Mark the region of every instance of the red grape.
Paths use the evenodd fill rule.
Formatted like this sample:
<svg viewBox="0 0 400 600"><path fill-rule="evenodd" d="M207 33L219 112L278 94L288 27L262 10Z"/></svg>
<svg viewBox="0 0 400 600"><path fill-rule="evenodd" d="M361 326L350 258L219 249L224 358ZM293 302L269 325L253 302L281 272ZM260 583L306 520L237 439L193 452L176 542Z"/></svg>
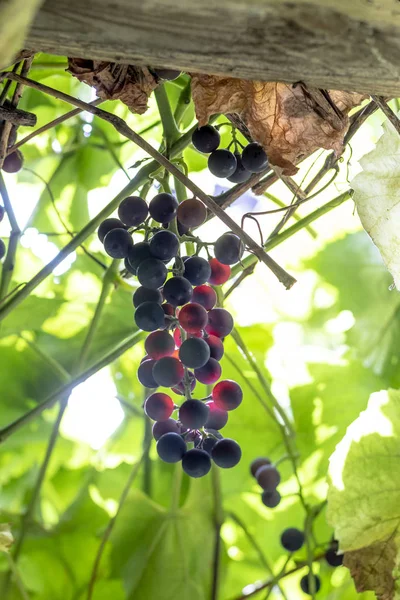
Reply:
<svg viewBox="0 0 400 600"><path fill-rule="evenodd" d="M160 331L155 331L149 334L146 339L144 344L146 352L151 358L155 359L159 359L166 356L171 356L175 349L175 343L173 338L165 329Z"/></svg>
<svg viewBox="0 0 400 600"><path fill-rule="evenodd" d="M220 364L214 358L210 358L207 363L203 366L194 370L195 376L198 381L203 384L210 385L216 382L220 378L222 370Z"/></svg>
<svg viewBox="0 0 400 600"><path fill-rule="evenodd" d="M217 301L217 295L214 289L207 285L203 284L198 286L193 289L192 301L199 304L203 306L207 311L212 309L215 305Z"/></svg>
<svg viewBox="0 0 400 600"><path fill-rule="evenodd" d="M212 398L215 403L220 409L229 411L235 409L242 403L243 393L241 387L235 381L229 380L223 380L214 386L212 393Z"/></svg>
<svg viewBox="0 0 400 600"><path fill-rule="evenodd" d="M188 303L180 310L178 319L181 326L184 330L190 333L195 333L200 331L204 329L207 323L208 319L208 315L206 311L200 304L194 303Z"/></svg>
<svg viewBox="0 0 400 600"><path fill-rule="evenodd" d="M170 396L164 393L156 392L149 396L146 400L144 405L144 409L147 416L156 421L165 421L170 418L172 413L174 409L174 404Z"/></svg>
<svg viewBox="0 0 400 600"><path fill-rule="evenodd" d="M209 262L211 269L211 275L208 279L209 283L216 285L221 285L225 283L229 278L231 273L231 269L229 265L224 265L217 260L216 258L212 258Z"/></svg>

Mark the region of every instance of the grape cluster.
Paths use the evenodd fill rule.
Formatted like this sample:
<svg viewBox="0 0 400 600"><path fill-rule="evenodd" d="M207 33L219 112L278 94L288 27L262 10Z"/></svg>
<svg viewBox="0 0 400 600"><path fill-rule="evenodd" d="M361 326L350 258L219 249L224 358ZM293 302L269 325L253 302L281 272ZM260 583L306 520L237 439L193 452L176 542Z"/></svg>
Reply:
<svg viewBox="0 0 400 600"><path fill-rule="evenodd" d="M229 411L236 409L242 402L243 393L240 386L232 380L220 380L222 372L220 361L224 353L223 339L233 330L233 319L228 311L217 306L217 293L213 286L224 284L230 276L230 266L240 260L244 250L241 240L233 233L225 233L214 244L215 257L211 257L207 244L207 259L198 255L203 243L189 231L205 222L206 207L194 197L179 204L171 193L159 193L148 203L140 197L126 197L118 207L118 218L109 218L102 222L98 230L98 235L108 255L117 259L124 259L126 270L137 278L140 285L133 294L134 320L138 328L148 333L145 343L146 354L139 365L137 376L142 385L154 391L145 399L144 408L146 415L154 421L153 435L157 442L157 452L162 460L169 463L182 462L182 468L191 477L205 476L211 468L211 461L223 468L234 467L241 460L241 450L236 441L222 436L220 430L227 424ZM180 257L181 238L167 226L171 222L197 242L197 252L190 256ZM201 399L191 398L197 382L213 387L209 396ZM140 229L145 231L144 240L134 244L131 233ZM171 392L184 398L179 407L173 399ZM156 391L158 387L171 388L169 392ZM150 226L151 219L161 226Z"/></svg>
<svg viewBox="0 0 400 600"><path fill-rule="evenodd" d="M263 504L269 508L275 508L281 502L281 496L277 488L281 479L280 474L276 467L272 464L271 460L265 457L258 457L251 462L250 469L251 475L255 478L263 490L261 497Z"/></svg>
<svg viewBox="0 0 400 600"><path fill-rule="evenodd" d="M240 145L234 137L235 152L230 152L229 147L225 149L219 148L220 142L220 135L218 129L210 125L206 125L197 129L192 136L192 145L200 152L209 154L208 163L208 168L213 175L220 178L227 178L230 182L237 183L241 183L247 181L253 173L260 173L268 167L268 158L262 146L256 142L251 142L240 152Z"/></svg>

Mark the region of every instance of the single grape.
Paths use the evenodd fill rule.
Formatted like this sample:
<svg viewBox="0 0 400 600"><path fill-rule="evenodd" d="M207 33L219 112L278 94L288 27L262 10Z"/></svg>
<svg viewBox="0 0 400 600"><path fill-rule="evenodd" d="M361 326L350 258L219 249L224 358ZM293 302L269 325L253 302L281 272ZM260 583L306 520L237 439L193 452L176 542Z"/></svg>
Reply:
<svg viewBox="0 0 400 600"><path fill-rule="evenodd" d="M216 150L220 143L220 135L217 129L210 125L206 125L201 127L194 131L192 135L192 143L195 148L200 152L205 153L210 153Z"/></svg>
<svg viewBox="0 0 400 600"><path fill-rule="evenodd" d="M182 344L179 350L179 357L184 366L191 368L200 368L206 364L210 357L210 349L207 343L202 338L193 337L185 340Z"/></svg>
<svg viewBox="0 0 400 600"><path fill-rule="evenodd" d="M201 448L205 451L211 455L212 448L214 447L218 440L216 437L212 436L208 436L202 441Z"/></svg>
<svg viewBox="0 0 400 600"><path fill-rule="evenodd" d="M172 387L172 391L179 395L185 395L185 388L184 381L179 382L176 386ZM195 388L196 384L196 380L194 376L193 372L189 371L188 372L189 386L192 393Z"/></svg>
<svg viewBox="0 0 400 600"><path fill-rule="evenodd" d="M122 201L119 206L118 211L118 215L120 219L126 226L131 227L136 227L145 221L148 215L148 207L146 202L142 198L135 196L129 196Z"/></svg>
<svg viewBox="0 0 400 600"><path fill-rule="evenodd" d="M0 241L0 260L5 257L6 251L6 247L4 242L1 238Z"/></svg>
<svg viewBox="0 0 400 600"><path fill-rule="evenodd" d="M157 303L161 305L163 298L161 292L157 290L140 286L135 291L133 295L133 303L136 308L141 304L148 301Z"/></svg>
<svg viewBox="0 0 400 600"><path fill-rule="evenodd" d="M166 316L175 316L175 307L169 303L168 302L164 302L161 306Z"/></svg>
<svg viewBox="0 0 400 600"><path fill-rule="evenodd" d="M181 75L181 71L172 69L161 68L157 68L152 71L161 79L167 81L171 81L176 79Z"/></svg>
<svg viewBox="0 0 400 600"><path fill-rule="evenodd" d="M139 329L149 332L162 328L165 324L165 315L161 306L157 302L147 301L139 305L136 309L134 316L135 322Z"/></svg>
<svg viewBox="0 0 400 600"><path fill-rule="evenodd" d="M179 241L176 235L172 232L168 230L160 230L154 234L150 241L150 251L153 257L157 258L164 261L169 261L176 256L179 250Z"/></svg>
<svg viewBox="0 0 400 600"><path fill-rule="evenodd" d="M211 401L206 403L209 408L209 415L206 423L204 427L207 429L221 430L227 423L228 421L228 413L216 406L214 402Z"/></svg>
<svg viewBox="0 0 400 600"><path fill-rule="evenodd" d="M214 243L214 252L217 259L221 264L232 265L238 262L243 255L244 249L243 243L237 235L231 232L226 232Z"/></svg>
<svg viewBox="0 0 400 600"><path fill-rule="evenodd" d="M186 443L178 433L169 432L161 436L157 442L157 452L159 456L164 462L171 463L175 463L181 461L187 449Z"/></svg>
<svg viewBox="0 0 400 600"><path fill-rule="evenodd" d="M163 293L165 300L174 306L180 306L190 302L193 293L193 289L191 284L186 278L179 276L174 276L167 280L163 288Z"/></svg>
<svg viewBox="0 0 400 600"><path fill-rule="evenodd" d="M207 311L212 309L215 305L217 301L217 295L214 289L208 285L202 284L204 285L199 285L193 289L193 294L192 298L193 302L197 303L203 306Z"/></svg>
<svg viewBox="0 0 400 600"><path fill-rule="evenodd" d="M129 251L127 259L132 269L133 274L135 274L140 264L145 260L152 257L150 250L150 246L148 242L139 242L132 247Z"/></svg>
<svg viewBox="0 0 400 600"><path fill-rule="evenodd" d="M171 356L166 356L156 361L153 368L153 376L158 385L169 387L175 386L183 380L184 374L184 368L180 361L176 358Z"/></svg>
<svg viewBox="0 0 400 600"><path fill-rule="evenodd" d="M290 552L295 552L299 550L303 546L305 539L304 532L296 528L287 528L282 532L280 540L282 545L284 549Z"/></svg>
<svg viewBox="0 0 400 600"><path fill-rule="evenodd" d="M252 476L255 477L256 475L257 470L263 466L270 465L271 465L271 460L265 457L259 457L255 459L251 463L250 467L250 471Z"/></svg>
<svg viewBox="0 0 400 600"><path fill-rule="evenodd" d="M174 403L171 398L171 397L164 393L160 393L156 392L149 396L146 400L144 404L144 411L148 417L155 421L165 421L170 418L172 413L174 409Z"/></svg>
<svg viewBox="0 0 400 600"><path fill-rule="evenodd" d="M261 145L255 142L252 142L245 147L242 154L242 161L243 167L252 173L259 173L265 170L268 166L268 159L266 154L264 150Z"/></svg>
<svg viewBox="0 0 400 600"><path fill-rule="evenodd" d="M8 173L15 173L19 172L22 168L24 162L22 153L18 149L13 152L5 157L2 169Z"/></svg>
<svg viewBox="0 0 400 600"><path fill-rule="evenodd" d="M211 268L207 260L201 257L197 256L193 256L184 261L184 277L189 280L191 284L197 286L205 283L209 278L211 274Z"/></svg>
<svg viewBox="0 0 400 600"><path fill-rule="evenodd" d="M219 178L226 178L232 176L236 169L237 165L236 157L233 153L226 149L218 149L211 153L208 159L208 168L211 173L215 176Z"/></svg>
<svg viewBox="0 0 400 600"><path fill-rule="evenodd" d="M174 419L170 418L164 421L159 421L155 422L152 429L152 433L155 440L157 440L163 435L170 432L175 433L180 433L180 428L178 423Z"/></svg>
<svg viewBox="0 0 400 600"><path fill-rule="evenodd" d="M177 211L177 218L180 223L190 229L191 228L198 227L204 223L206 219L207 215L207 210L204 204L199 200L195 198L185 200L179 204Z"/></svg>
<svg viewBox="0 0 400 600"><path fill-rule="evenodd" d="M125 229L124 225L119 219L115 218L106 218L100 225L98 229L98 237L102 244L107 233L114 229Z"/></svg>
<svg viewBox="0 0 400 600"><path fill-rule="evenodd" d="M256 472L256 478L259 485L261 486L263 490L271 492L275 490L279 484L281 479L279 471L272 465L266 465L259 468Z"/></svg>
<svg viewBox="0 0 400 600"><path fill-rule="evenodd" d="M141 285L153 289L157 289L163 285L167 276L167 269L165 265L161 260L154 258L149 258L141 262L137 270L137 277Z"/></svg>
<svg viewBox="0 0 400 600"><path fill-rule="evenodd" d="M229 411L236 409L241 404L243 397L243 393L241 387L234 380L222 380L213 387L212 394L212 399L218 408L222 410Z"/></svg>
<svg viewBox="0 0 400 600"><path fill-rule="evenodd" d="M0 223L3 219L5 214L5 209L1 204L0 206Z"/></svg>
<svg viewBox="0 0 400 600"><path fill-rule="evenodd" d="M250 172L243 166L241 154L239 153L235 153L235 157L237 162L236 170L231 176L227 178L229 182L238 183L242 183L248 181L251 176L251 172Z"/></svg>
<svg viewBox="0 0 400 600"><path fill-rule="evenodd" d="M143 386L149 388L157 388L158 385L154 378L152 373L154 365L156 361L152 359L148 359L140 363L137 374L138 379Z"/></svg>
<svg viewBox="0 0 400 600"><path fill-rule="evenodd" d="M220 361L224 354L224 346L222 340L216 336L212 335L208 335L205 339L206 343L210 346L210 357L216 359L214 360Z"/></svg>
<svg viewBox="0 0 400 600"><path fill-rule="evenodd" d="M262 503L269 508L274 508L279 505L280 501L281 501L281 497L280 493L276 490L275 490L271 492L265 491L263 491L261 495Z"/></svg>
<svg viewBox="0 0 400 600"><path fill-rule="evenodd" d="M195 333L201 331L206 326L208 318L208 314L204 308L200 305L195 303L189 303L184 305L180 311L178 317L179 323L184 330L190 333Z"/></svg>
<svg viewBox="0 0 400 600"><path fill-rule="evenodd" d="M182 467L184 472L191 477L196 478L203 477L210 471L211 467L211 460L209 454L205 451L198 448L194 448L185 453L182 460Z"/></svg>
<svg viewBox="0 0 400 600"><path fill-rule="evenodd" d="M330 547L327 550L325 554L325 559L329 566L336 567L343 565L343 555L339 554L338 553L338 542L335 540L333 540Z"/></svg>
<svg viewBox="0 0 400 600"><path fill-rule="evenodd" d="M116 259L120 259L128 257L129 250L133 247L132 237L126 229L118 228L120 229L113 229L106 234L104 238L104 248L108 255Z"/></svg>
<svg viewBox="0 0 400 600"><path fill-rule="evenodd" d="M151 217L156 221L160 223L168 223L173 220L176 216L178 206L178 202L172 194L166 193L160 193L154 196L149 205L149 212Z"/></svg>
<svg viewBox="0 0 400 600"><path fill-rule="evenodd" d="M208 418L209 412L209 407L204 403L199 400L189 399L184 402L181 406L179 410L179 419L184 426L190 429L198 429L204 426Z"/></svg>
<svg viewBox="0 0 400 600"><path fill-rule="evenodd" d="M214 335L218 337L223 338L230 334L233 328L233 319L229 312L222 308L215 308L208 312L208 323L205 329L208 334Z"/></svg>
<svg viewBox="0 0 400 600"><path fill-rule="evenodd" d="M311 573L308 574L303 576L300 581L300 587L303 592L304 593L308 595L312 595L311 587L311 583L309 580L309 578L314 580L314 592L316 593L320 590L321 586L321 581L318 575Z"/></svg>
<svg viewBox="0 0 400 600"><path fill-rule="evenodd" d="M212 358L210 358L205 365L201 367L194 370L195 376L198 381L206 385L211 385L216 382L220 378L222 370L219 362Z"/></svg>
<svg viewBox="0 0 400 600"><path fill-rule="evenodd" d="M150 357L157 360L161 358L166 356L170 356L174 353L175 347L175 343L173 338L165 329L160 331L154 331L147 336L144 346L147 353Z"/></svg>
<svg viewBox="0 0 400 600"><path fill-rule="evenodd" d="M209 262L211 269L211 274L209 278L208 277L208 282L214 285L221 285L227 282L229 278L231 273L231 269L229 265L224 265L217 260L216 258L212 258Z"/></svg>
<svg viewBox="0 0 400 600"><path fill-rule="evenodd" d="M241 449L238 443L232 439L226 438L218 441L214 446L211 453L212 458L217 465L222 468L231 468L235 466L239 463L242 454Z"/></svg>

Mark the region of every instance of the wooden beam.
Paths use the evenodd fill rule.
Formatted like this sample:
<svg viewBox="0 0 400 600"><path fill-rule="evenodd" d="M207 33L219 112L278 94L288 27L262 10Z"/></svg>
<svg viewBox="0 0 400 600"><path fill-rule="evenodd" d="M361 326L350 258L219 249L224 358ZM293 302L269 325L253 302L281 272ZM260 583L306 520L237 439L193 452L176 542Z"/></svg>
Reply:
<svg viewBox="0 0 400 600"><path fill-rule="evenodd" d="M159 66L252 79L295 82L301 80L311 85L324 88L352 90L383 95L400 95L400 0L229 0L46 0L35 20L26 44L28 48L70 56L101 59L125 63Z"/></svg>

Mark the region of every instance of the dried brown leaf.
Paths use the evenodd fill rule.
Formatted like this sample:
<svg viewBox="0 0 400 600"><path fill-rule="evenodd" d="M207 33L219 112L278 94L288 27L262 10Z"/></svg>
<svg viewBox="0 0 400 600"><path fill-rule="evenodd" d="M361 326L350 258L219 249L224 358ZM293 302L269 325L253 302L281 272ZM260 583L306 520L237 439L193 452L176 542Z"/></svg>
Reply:
<svg viewBox="0 0 400 600"><path fill-rule="evenodd" d="M392 535L390 539L383 542L379 542L368 547L353 551L344 554L344 565L349 568L358 593L366 591L374 591L378 600L393 600L395 596L396 581L394 577L397 549L396 543Z"/></svg>
<svg viewBox="0 0 400 600"><path fill-rule="evenodd" d="M108 100L121 100L132 112L143 114L147 109L147 101L151 93L158 85L157 81L148 68L101 61L89 60L78 58L69 58L69 72L80 80L95 88L99 97Z"/></svg>
<svg viewBox="0 0 400 600"><path fill-rule="evenodd" d="M284 175L291 175L297 172L296 164L319 148L332 149L338 154L342 153L344 136L348 129L349 123L347 113L363 100L363 96L357 93L333 91L328 93L299 84L293 85L283 83L251 81L208 75L192 74L192 94L196 109L196 113L200 126L206 124L213 113L237 113L245 123L253 139L261 144L267 152L271 164L281 168Z"/></svg>

